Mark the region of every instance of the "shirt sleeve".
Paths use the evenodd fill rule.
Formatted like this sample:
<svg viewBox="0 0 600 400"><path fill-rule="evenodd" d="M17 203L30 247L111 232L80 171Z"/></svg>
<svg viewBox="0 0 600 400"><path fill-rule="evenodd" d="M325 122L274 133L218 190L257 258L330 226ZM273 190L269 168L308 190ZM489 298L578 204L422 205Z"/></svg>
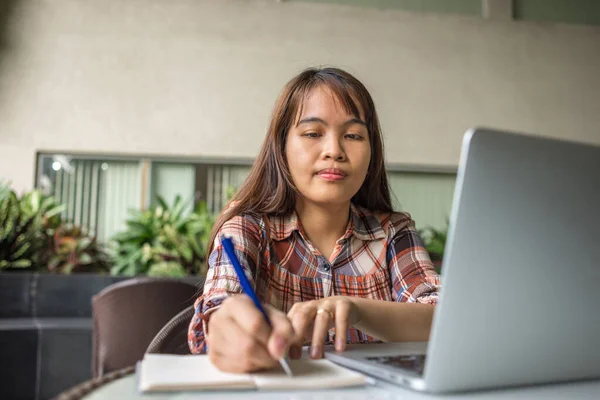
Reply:
<svg viewBox="0 0 600 400"><path fill-rule="evenodd" d="M235 252L251 284L254 285L254 278L260 258L262 243L262 230L257 220L248 216L236 216L225 222L216 235L212 251L209 257L207 274L202 294L194 303L195 312L188 329L188 346L193 354L206 353L206 346L207 324L210 314L216 310L227 297L242 292L240 283L235 271L225 252L221 242L221 236L229 236L234 244Z"/></svg>
<svg viewBox="0 0 600 400"><path fill-rule="evenodd" d="M410 215L405 213L394 213L391 219L389 232L391 239L388 246L387 259L391 277L394 300L398 302L415 302L429 304L437 304L438 295L441 288L440 277L435 270L429 255Z"/></svg>

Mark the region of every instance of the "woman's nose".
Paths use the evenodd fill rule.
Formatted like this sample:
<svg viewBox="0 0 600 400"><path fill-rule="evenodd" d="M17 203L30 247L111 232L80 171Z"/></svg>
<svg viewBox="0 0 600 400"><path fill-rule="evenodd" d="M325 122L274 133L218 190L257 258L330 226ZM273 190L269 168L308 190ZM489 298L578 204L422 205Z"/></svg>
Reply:
<svg viewBox="0 0 600 400"><path fill-rule="evenodd" d="M345 160L346 156L343 147L340 142L336 139L332 138L332 139L325 141L325 147L323 151L324 157L325 159L329 159L337 161L341 161Z"/></svg>

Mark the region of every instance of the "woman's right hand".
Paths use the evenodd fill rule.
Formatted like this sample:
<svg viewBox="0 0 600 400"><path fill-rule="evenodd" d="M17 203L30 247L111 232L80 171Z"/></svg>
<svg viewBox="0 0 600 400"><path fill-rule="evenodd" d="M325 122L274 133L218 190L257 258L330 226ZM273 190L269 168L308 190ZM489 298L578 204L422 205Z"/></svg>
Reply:
<svg viewBox="0 0 600 400"><path fill-rule="evenodd" d="M250 298L245 295L235 295L225 300L219 309L213 312L209 317L207 340L209 358L216 367L225 372L240 373L245 373L273 367L277 364L279 359L286 354L295 337L292 325L286 314L268 305L263 305L271 321L272 327L266 322L263 315L256 307Z"/></svg>

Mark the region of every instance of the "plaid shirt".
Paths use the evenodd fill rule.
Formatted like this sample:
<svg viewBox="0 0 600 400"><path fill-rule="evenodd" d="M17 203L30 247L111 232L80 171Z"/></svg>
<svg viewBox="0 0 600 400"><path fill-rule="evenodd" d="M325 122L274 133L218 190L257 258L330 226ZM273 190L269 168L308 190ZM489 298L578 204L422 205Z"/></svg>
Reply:
<svg viewBox="0 0 600 400"><path fill-rule="evenodd" d="M215 310L227 296L241 292L241 286L220 242L220 235L230 236L235 244L235 251L261 301L287 313L295 303L313 300L336 295L351 296L397 302L414 302L436 304L440 281L422 241L409 214L397 212L390 214L374 214L363 208L351 205L351 217L345 233L337 242L328 261L307 239L296 213L285 217L269 216L266 220L244 215L233 217L224 224L216 237L213 250L209 257L209 266L202 296L195 301L195 314L189 326L188 343L192 353L206 352L205 341L206 322L209 314ZM376 341L375 339L354 328L349 328L348 343ZM334 341L332 330L328 341Z"/></svg>

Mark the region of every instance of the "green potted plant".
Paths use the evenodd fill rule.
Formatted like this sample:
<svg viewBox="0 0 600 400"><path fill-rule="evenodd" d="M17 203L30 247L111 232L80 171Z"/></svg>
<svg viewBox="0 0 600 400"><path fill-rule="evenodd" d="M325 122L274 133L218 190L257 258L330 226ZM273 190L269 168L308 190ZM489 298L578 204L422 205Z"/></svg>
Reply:
<svg viewBox="0 0 600 400"><path fill-rule="evenodd" d="M114 252L114 265L110 272L114 274L132 275L147 274L151 276L163 276L180 277L188 275L205 274L206 250L209 236L216 217L208 212L205 202L200 202L192 212L185 216L184 211L187 205L180 196L176 196L172 205L168 205L161 197L157 198L159 204L144 211L130 210L130 216L126 223L127 229L114 235L112 239L116 245Z"/></svg>
<svg viewBox="0 0 600 400"><path fill-rule="evenodd" d="M9 188L7 184L0 184L0 270L18 270L39 268L40 262L40 252L44 247L46 240L46 232L59 226L61 222L60 213L65 209L65 205L61 205L52 197L43 195L40 191L36 190L27 193L19 198L15 192Z"/></svg>
<svg viewBox="0 0 600 400"><path fill-rule="evenodd" d="M63 224L58 227L47 232L46 246L41 252L41 264L46 267L49 272L66 274L83 272L92 273L107 273L109 270L109 256L103 247L98 243L94 237L88 235L83 228L72 224Z"/></svg>

